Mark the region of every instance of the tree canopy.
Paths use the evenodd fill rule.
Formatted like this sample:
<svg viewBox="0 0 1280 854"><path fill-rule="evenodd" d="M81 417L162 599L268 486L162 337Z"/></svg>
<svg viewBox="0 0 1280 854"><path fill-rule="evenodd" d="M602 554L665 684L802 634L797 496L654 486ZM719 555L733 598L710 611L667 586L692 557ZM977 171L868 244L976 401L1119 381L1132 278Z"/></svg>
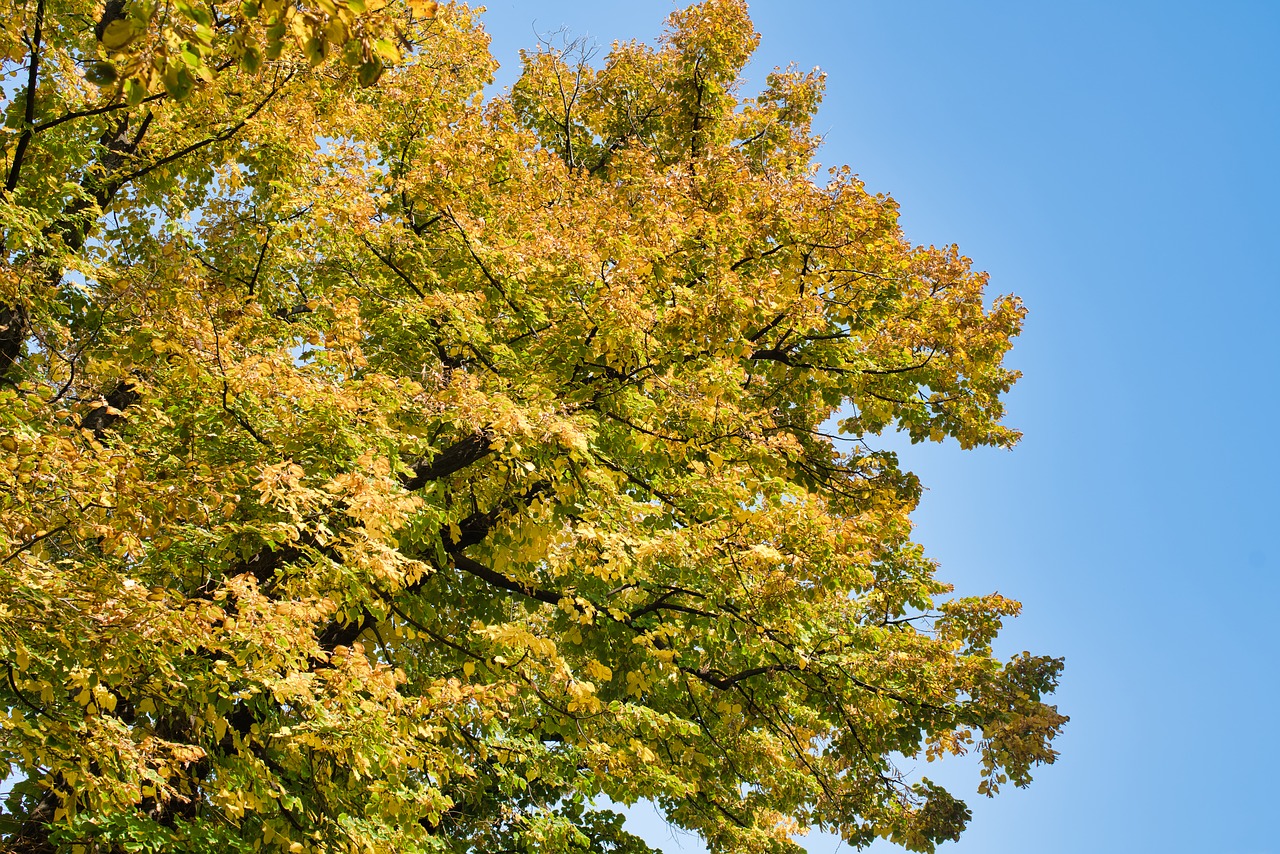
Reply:
<svg viewBox="0 0 1280 854"><path fill-rule="evenodd" d="M987 298L987 281L956 248L913 247L900 232L894 201L868 192L850 169L814 167L822 75L785 68L748 95L740 76L759 38L739 0L712 0L672 15L658 44L617 43L600 58L572 42L530 50L512 90L486 98L495 65L473 10L415 0L173 0L5 0L0 379L0 772L13 784L0 824L0 845L17 852L647 851L612 806L647 799L718 851L796 851L795 834L819 826L861 845L880 835L920 851L960 835L970 812L956 796L898 766L973 750L982 755L982 793L1028 782L1066 719L1048 704L1062 661L1029 653L998 661L992 639L1019 604L999 595L955 597L910 533L921 485L874 437L898 428L918 440L1013 446L1000 401L1018 375L1001 364L1024 315L1016 297Z"/></svg>

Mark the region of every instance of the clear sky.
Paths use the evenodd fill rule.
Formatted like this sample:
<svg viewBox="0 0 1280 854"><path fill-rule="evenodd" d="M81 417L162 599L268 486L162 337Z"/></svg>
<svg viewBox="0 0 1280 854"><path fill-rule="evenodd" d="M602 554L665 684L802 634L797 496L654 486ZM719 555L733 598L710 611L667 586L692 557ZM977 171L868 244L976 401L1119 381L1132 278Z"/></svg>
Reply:
<svg viewBox="0 0 1280 854"><path fill-rule="evenodd" d="M1089 0L1067 3L900 0L821 2L757 0L751 9L763 42L750 72L756 80L775 65L821 66L828 74L828 93L816 127L826 136L823 164L849 163L873 189L901 202L904 228L915 243L955 243L991 276L994 290L1022 295L1032 313L1010 360L1026 374L1009 399L1010 422L1026 435L1014 452L962 452L955 444L908 448L903 457L930 489L917 515L918 535L962 593L999 591L1024 601L1024 615L1007 631L1005 649L1064 655L1068 664L1057 702L1070 717L1058 765L1041 770L1033 787L988 800L974 794L972 768L920 768L935 780L960 782L975 815L965 839L945 852L1212 852L1226 854L1280 853L1276 773L1280 765L1280 647L1274 627L1280 553L1274 542L1280 462L1274 430L1280 419L1280 258L1280 2ZM493 0L486 16L505 86L513 80L518 48L563 25L606 46L615 38L654 39L673 3L647 0L619 4L562 0ZM631 825L669 852L702 850L649 816L636 815ZM837 840L813 835L806 843L814 853L836 851Z"/></svg>

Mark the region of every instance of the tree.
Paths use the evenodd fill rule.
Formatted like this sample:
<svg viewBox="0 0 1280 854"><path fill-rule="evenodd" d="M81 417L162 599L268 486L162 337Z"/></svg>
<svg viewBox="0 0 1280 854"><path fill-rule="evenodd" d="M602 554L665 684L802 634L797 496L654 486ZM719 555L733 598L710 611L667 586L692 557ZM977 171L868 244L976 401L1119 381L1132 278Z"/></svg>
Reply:
<svg viewBox="0 0 1280 854"><path fill-rule="evenodd" d="M14 784L0 829L9 851L647 851L606 804L649 799L716 850L789 851L794 833L818 825L861 845L880 834L918 851L959 835L969 810L939 785L897 771L894 758L981 752L985 792L1027 783L1066 719L1041 698L1054 689L1062 661L1028 654L998 662L991 641L1018 604L998 595L956 598L909 535L920 484L873 437L897 427L915 439L1010 447L1000 399L1017 376L1001 364L1024 314L1014 297L983 303L986 281L955 248L912 247L899 231L893 200L868 193L847 167L819 175L810 123L823 91L820 74L778 69L757 96L743 96L738 78L758 39L740 1L713 0L672 15L658 45L616 44L597 67L577 44L531 51L510 95L482 98L494 65L474 15L464 7L335 0L154 5L146 0L29 0L5 5L4 258L0 292L0 660L0 759Z"/></svg>

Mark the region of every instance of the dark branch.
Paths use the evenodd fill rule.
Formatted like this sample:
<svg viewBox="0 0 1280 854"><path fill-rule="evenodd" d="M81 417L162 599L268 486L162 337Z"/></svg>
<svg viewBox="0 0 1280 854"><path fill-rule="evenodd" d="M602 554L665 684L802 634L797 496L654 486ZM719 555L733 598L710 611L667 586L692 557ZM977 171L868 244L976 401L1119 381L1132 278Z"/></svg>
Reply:
<svg viewBox="0 0 1280 854"><path fill-rule="evenodd" d="M33 129L33 134L39 134L58 126L66 122L129 108L129 103L119 102L94 108L71 112L57 118L36 125ZM167 92L163 92L145 97L137 105L149 104L167 97Z"/></svg>
<svg viewBox="0 0 1280 854"><path fill-rule="evenodd" d="M17 143L5 186L6 192L12 194L17 186L26 151L33 135L43 21L45 6L44 0L38 0L32 38L30 45L30 59L26 89L26 98L23 131Z"/></svg>
<svg viewBox="0 0 1280 854"><path fill-rule="evenodd" d="M469 466L490 454L493 450L491 434L487 431L480 431L458 441L442 451L429 461L424 460L415 465L412 476L403 476L401 481L404 488L411 491L419 489L430 482L437 481Z"/></svg>
<svg viewBox="0 0 1280 854"><path fill-rule="evenodd" d="M549 604L556 605L564 598L562 594L529 586L509 578L460 553L452 554L455 567L468 574L478 578L495 587Z"/></svg>
<svg viewBox="0 0 1280 854"><path fill-rule="evenodd" d="M112 184L121 186L144 176L153 171L212 144L228 140L241 130L266 107L292 78L289 74L282 83L274 88L245 116L235 124L221 132L198 142L193 143L134 172L116 179Z"/></svg>
<svg viewBox="0 0 1280 854"><path fill-rule="evenodd" d="M425 298L425 294L411 278L397 265L391 259L389 255L383 255L364 235L360 235L360 239L375 257L400 278L420 299Z"/></svg>
<svg viewBox="0 0 1280 854"><path fill-rule="evenodd" d="M112 390L103 398L104 403L98 405L84 416L80 424L81 429L90 430L98 441L102 440L106 431L114 426L122 418L123 411L140 399L140 395L135 384L130 380L120 380Z"/></svg>

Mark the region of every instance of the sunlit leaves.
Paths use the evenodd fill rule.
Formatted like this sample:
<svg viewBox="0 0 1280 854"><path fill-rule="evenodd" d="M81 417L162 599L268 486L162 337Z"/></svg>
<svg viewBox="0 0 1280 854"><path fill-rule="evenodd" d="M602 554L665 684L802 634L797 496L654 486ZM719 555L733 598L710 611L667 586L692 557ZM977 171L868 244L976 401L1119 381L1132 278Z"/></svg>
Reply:
<svg viewBox="0 0 1280 854"><path fill-rule="evenodd" d="M257 74L264 58L271 61L286 61L294 55L314 66L336 53L351 67L377 67L377 72L361 71L370 86L382 69L378 62L399 63L403 57L399 43L410 44L412 30L427 25L437 15L438 3L414 2L405 9L359 0L321 0L313 5L279 0L230 1L211 5L179 2L167 8L150 4L129 4L126 9L109 4L96 41L103 60L91 66L85 77L105 89L129 80L149 93L163 91L178 100L188 97L197 82L210 83L229 61L238 63L251 74Z"/></svg>
<svg viewBox="0 0 1280 854"><path fill-rule="evenodd" d="M1019 605L1001 596L955 596L910 533L921 484L875 441L888 428L964 446L1013 444L1000 399L1017 376L1001 364L1023 315L1016 298L988 299L987 281L956 248L916 248L900 232L893 200L869 194L848 168L820 173L810 126L824 86L819 72L776 71L756 95L739 78L758 39L741 3L719 0L676 13L657 45L621 44L599 57L572 40L530 52L511 94L480 100L493 68L484 34L466 8L422 2L249 0L56 12L31 123L14 107L7 139L27 136L25 159L0 207L6 239L0 308L23 324L0 388L0 641L3 762L30 783L13 787L5 842L183 851L647 850L596 803L650 800L717 850L792 851L794 834L820 824L861 845L879 834L922 851L960 832L969 812L953 795L896 767L901 758L980 754L984 792L1027 781L1066 719L1045 702L1062 665L1039 655L997 659L997 632ZM29 3L14 26L33 28Z"/></svg>

